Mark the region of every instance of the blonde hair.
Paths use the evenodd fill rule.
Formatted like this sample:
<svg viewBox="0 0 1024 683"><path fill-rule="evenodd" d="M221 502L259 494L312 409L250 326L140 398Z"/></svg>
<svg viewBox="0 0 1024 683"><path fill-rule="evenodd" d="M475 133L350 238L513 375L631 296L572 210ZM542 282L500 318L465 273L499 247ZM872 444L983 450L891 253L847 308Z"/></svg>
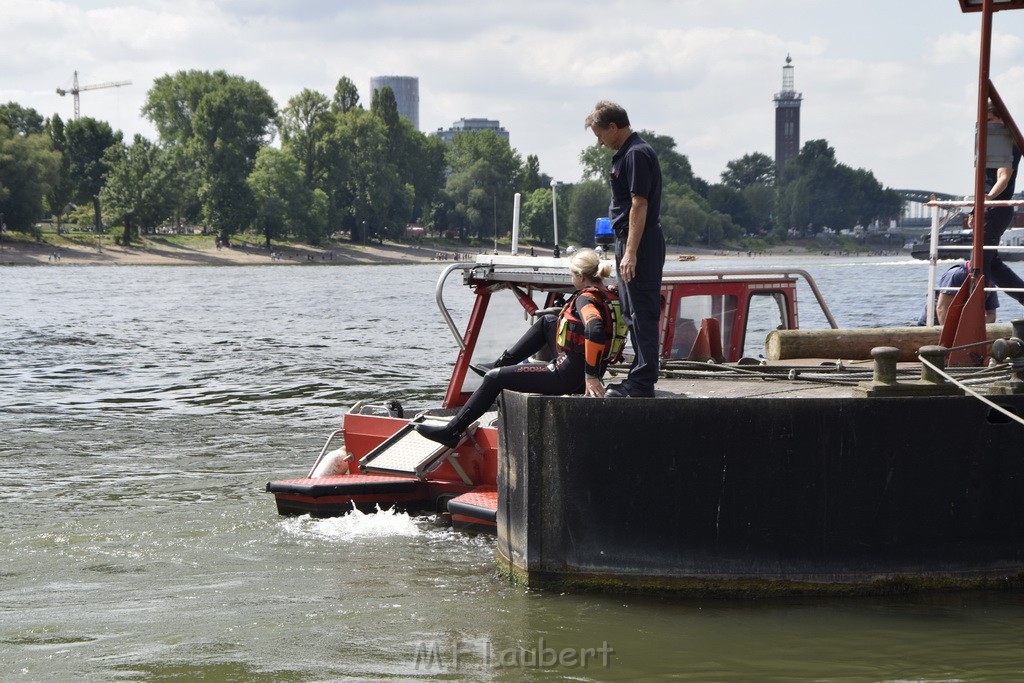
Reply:
<svg viewBox="0 0 1024 683"><path fill-rule="evenodd" d="M569 258L569 266L570 272L577 274L596 284L602 284L602 279L609 276L611 272L611 265L606 261L602 261L599 253L591 249L578 249Z"/></svg>

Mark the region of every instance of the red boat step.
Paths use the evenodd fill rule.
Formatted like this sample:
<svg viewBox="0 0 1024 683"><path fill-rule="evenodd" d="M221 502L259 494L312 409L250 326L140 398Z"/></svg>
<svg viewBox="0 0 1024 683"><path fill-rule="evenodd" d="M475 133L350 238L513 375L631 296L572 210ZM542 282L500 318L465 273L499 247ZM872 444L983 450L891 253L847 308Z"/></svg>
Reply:
<svg viewBox="0 0 1024 683"><path fill-rule="evenodd" d="M450 500L447 505L448 510L451 515L453 527L457 528L492 532L496 530L496 515L498 503L498 496L496 486L481 486Z"/></svg>
<svg viewBox="0 0 1024 683"><path fill-rule="evenodd" d="M324 477L288 479L267 483L267 491L271 493L293 494L314 497L345 495L360 495L380 493L409 493L417 491L422 484L418 480L406 477L371 475L333 475Z"/></svg>

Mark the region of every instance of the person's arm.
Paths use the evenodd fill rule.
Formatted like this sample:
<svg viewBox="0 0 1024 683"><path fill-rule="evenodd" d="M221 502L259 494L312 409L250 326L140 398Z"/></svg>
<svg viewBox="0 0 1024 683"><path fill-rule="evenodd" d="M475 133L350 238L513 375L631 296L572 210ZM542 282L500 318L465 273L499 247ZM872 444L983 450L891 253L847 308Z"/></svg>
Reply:
<svg viewBox="0 0 1024 683"><path fill-rule="evenodd" d="M594 301L585 295L577 298L577 311L584 324L585 396L603 397L605 393L605 388L599 376L607 335L612 332L605 329L600 310Z"/></svg>
<svg viewBox="0 0 1024 683"><path fill-rule="evenodd" d="M996 181L991 189L986 195L986 199L993 200L997 198L1007 187L1013 175L1013 168L997 168L997 174Z"/></svg>
<svg viewBox="0 0 1024 683"><path fill-rule="evenodd" d="M940 325L944 323L950 307L955 295L947 292L940 292L937 298L935 312L937 321Z"/></svg>
<svg viewBox="0 0 1024 683"><path fill-rule="evenodd" d="M648 202L646 197L633 195L629 217L629 223L628 234L623 256L618 267L620 276L625 283L632 280L636 272L636 264L638 248L644 231L647 217Z"/></svg>

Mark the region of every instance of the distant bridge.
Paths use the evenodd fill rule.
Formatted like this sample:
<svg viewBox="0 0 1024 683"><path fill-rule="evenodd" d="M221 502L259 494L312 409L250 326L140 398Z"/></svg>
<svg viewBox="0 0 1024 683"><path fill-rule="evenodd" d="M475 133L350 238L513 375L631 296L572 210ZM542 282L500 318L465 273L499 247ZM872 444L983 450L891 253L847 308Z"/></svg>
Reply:
<svg viewBox="0 0 1024 683"><path fill-rule="evenodd" d="M954 195L946 193L922 190L904 189L893 189L907 202L925 203L931 200L933 195L935 199L942 200L960 200L965 197L962 195Z"/></svg>
<svg viewBox="0 0 1024 683"><path fill-rule="evenodd" d="M963 200L964 196L926 190L904 189L893 189L905 202L904 210L898 224L898 228L913 232L926 230L931 224L932 208L924 205L933 198L939 200Z"/></svg>

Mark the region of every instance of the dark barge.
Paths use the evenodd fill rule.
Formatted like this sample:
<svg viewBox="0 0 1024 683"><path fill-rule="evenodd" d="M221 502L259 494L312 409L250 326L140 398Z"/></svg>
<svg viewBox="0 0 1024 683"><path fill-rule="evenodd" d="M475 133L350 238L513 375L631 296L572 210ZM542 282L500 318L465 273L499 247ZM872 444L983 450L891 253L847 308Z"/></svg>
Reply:
<svg viewBox="0 0 1024 683"><path fill-rule="evenodd" d="M679 368L676 378L659 381L656 398L614 402L599 412L579 398L508 394L503 401L499 472L498 551L501 570L518 583L545 589L669 590L700 593L887 592L911 589L1020 586L1024 575L1024 427L999 410L947 385L928 387L906 375L893 385L873 381L874 372L840 371L814 365L722 369ZM1024 397L1017 382L1007 382L990 400L1013 415L1024 416Z"/></svg>

